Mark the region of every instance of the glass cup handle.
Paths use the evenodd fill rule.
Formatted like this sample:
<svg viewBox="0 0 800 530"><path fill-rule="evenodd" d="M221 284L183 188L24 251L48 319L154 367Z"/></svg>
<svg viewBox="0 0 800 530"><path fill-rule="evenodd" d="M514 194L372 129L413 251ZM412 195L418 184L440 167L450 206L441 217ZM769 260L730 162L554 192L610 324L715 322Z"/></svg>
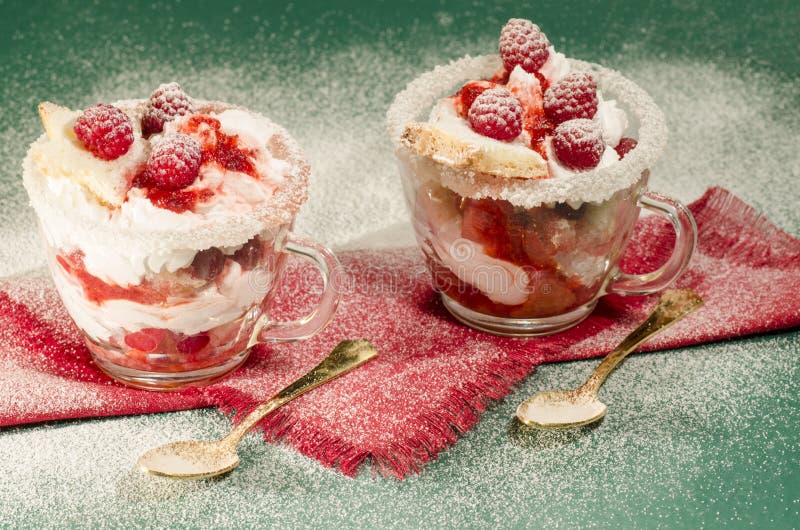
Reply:
<svg viewBox="0 0 800 530"><path fill-rule="evenodd" d="M284 247L283 251L287 252L311 261L320 271L323 281L323 291L316 308L307 316L299 320L287 322L278 322L270 320L268 313L264 313L259 319L252 334L248 347L260 342L290 342L308 339L323 329L333 317L341 298L340 287L342 283L342 266L332 251L314 241L298 238L290 234Z"/></svg>
<svg viewBox="0 0 800 530"><path fill-rule="evenodd" d="M696 244L697 236L697 229L695 221L691 213L686 206L674 199L663 195L647 191L638 200L638 206L665 217L671 222L676 234L675 246L668 260L659 268L652 272L636 275L627 274L618 270L611 278L605 292L627 295L645 295L660 291L666 288L686 269Z"/></svg>

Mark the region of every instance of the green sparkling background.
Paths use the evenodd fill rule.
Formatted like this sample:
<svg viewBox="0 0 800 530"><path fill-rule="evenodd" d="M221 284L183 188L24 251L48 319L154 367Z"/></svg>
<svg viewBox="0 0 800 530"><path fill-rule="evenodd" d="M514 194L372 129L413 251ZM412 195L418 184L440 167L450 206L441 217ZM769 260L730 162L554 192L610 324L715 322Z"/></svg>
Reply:
<svg viewBox="0 0 800 530"><path fill-rule="evenodd" d="M140 477L128 471L137 454L153 445L177 438L221 436L228 422L214 410L0 429L0 526L151 526L250 527L311 525L428 527L591 526L683 527L714 526L797 527L800 520L800 385L798 379L800 336L796 331L631 358L605 386L602 395L611 412L602 425L570 444L546 448L509 433L509 419L519 401L536 390L578 384L595 365L591 361L543 366L513 393L490 410L477 427L420 474L402 482L373 476L368 470L353 481L281 446L269 445L250 435L241 448L242 467L223 480L198 483L174 483ZM767 75L790 84L800 76L797 37L800 9L795 2L736 3L675 0L668 2L358 2L230 3L207 1L144 5L133 2L0 2L0 136L23 141L0 144L0 234L8 238L24 212L18 165L29 141L41 131L34 109L39 100L59 98L75 107L94 103L105 79L119 77L137 86L156 86L165 67L179 78L201 77L206 67L248 68L248 80L228 80L237 93L263 70L260 90L320 94L311 105L348 106L320 89L327 83L346 83L362 78L369 91L363 119L380 123L391 98L417 73L462 55L491 52L503 21L512 16L532 17L568 55L598 62L629 53L648 58L696 60ZM787 162L782 203L745 196L794 236L800 232L796 185L798 158ZM371 72L352 53L352 71L342 68L341 55L377 43L402 65ZM262 110L303 137L305 109L256 97ZM313 68L323 81L308 86L300 72ZM781 108L797 118L797 90ZM154 73L141 65L162 64ZM206 94L224 100L225 93Z"/></svg>

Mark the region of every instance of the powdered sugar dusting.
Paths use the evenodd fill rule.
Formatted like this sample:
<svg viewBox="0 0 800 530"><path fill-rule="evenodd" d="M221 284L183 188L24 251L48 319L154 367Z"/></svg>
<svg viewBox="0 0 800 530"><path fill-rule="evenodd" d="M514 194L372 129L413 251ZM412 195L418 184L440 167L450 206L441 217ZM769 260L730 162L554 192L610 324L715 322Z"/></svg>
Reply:
<svg viewBox="0 0 800 530"><path fill-rule="evenodd" d="M145 134L149 134L162 131L165 123L173 120L177 117L194 111L194 104L191 99L176 82L162 84L152 93L142 116L142 129Z"/></svg>
<svg viewBox="0 0 800 530"><path fill-rule="evenodd" d="M367 461L380 473L401 477L419 469L456 440L456 433L471 430L490 401L503 397L535 364L596 356L605 352L651 309L654 299L608 297L582 325L562 334L530 341L496 337L465 328L448 317L431 286L417 248L378 252L360 251L343 254L345 298L337 318L319 335L302 343L259 348L252 361L223 382L200 391L174 394L136 405L126 402L138 392L109 388L99 409L85 400L78 416L179 408L189 403L215 404L241 414L317 363L323 353L331 350L341 337L367 336L382 355L365 366L302 397L267 418L262 425L269 440L286 440L301 452L352 476ZM707 301L707 309L682 321L646 345L646 349L670 347L799 325L800 313L795 304L781 302L800 277L796 264L800 254L800 243L758 218L753 209L717 188L692 205L700 226L697 262L682 279L682 285L694 287ZM43 353L54 373L63 374L66 366L72 377L90 386L103 382L67 323L53 330L25 314L37 312L43 301L15 286L14 297L36 305L29 310L5 301L3 315L16 333L8 337L10 344ZM623 260L629 268L652 270L668 255L670 228L655 217L643 222L635 243ZM271 316L280 322L292 316L288 309L308 308L317 296L302 269L290 269ZM56 403L52 415L42 408L40 419L65 416ZM2 423L19 421L0 408ZM741 305L750 308L747 318L737 312ZM8 383L24 389L26 379ZM27 290L36 293L36 284L30 281ZM157 395L140 391L143 400ZM65 358L62 350L72 352L74 359ZM401 390L414 387L413 396ZM615 333L597 334L612 328ZM736 292L730 286L745 287ZM122 402L114 398L121 391Z"/></svg>
<svg viewBox="0 0 800 530"><path fill-rule="evenodd" d="M598 109L597 82L592 74L585 72L575 72L566 76L552 85L545 91L543 100L545 113L557 123L577 118L593 118Z"/></svg>
<svg viewBox="0 0 800 530"><path fill-rule="evenodd" d="M553 149L559 161L563 164L574 169L590 169L596 167L599 163L606 147L600 127L590 119L573 119L560 124L555 130L552 140Z"/></svg>
<svg viewBox="0 0 800 530"><path fill-rule="evenodd" d="M664 148L667 138L667 131L662 112L645 91L616 71L580 61L571 60L572 70L590 72L595 76L603 93L615 98L633 114L638 123L638 147L620 162L576 174L572 178L520 179L499 178L486 174L459 170L440 164L442 184L463 196L507 200L515 205L527 208L539 206L544 203L573 201L600 202L607 199L617 191L628 187L637 181L643 172L657 160ZM489 67L497 62L489 56L474 58L467 57L421 75L397 96L387 115L390 134L398 149L403 149L399 141L403 126L413 122L441 95L440 87L457 85L465 80L492 76L493 69ZM480 75L471 76L477 69Z"/></svg>
<svg viewBox="0 0 800 530"><path fill-rule="evenodd" d="M499 53L507 71L511 71L518 65L522 66L526 72L536 72L547 61L549 54L548 48L550 44L546 36L537 25L528 20L516 18L512 18L502 28L499 41Z"/></svg>
<svg viewBox="0 0 800 530"><path fill-rule="evenodd" d="M483 91L474 101L469 110L468 116L471 127L478 133L500 140L509 141L519 136L522 130L522 108L518 100L508 90L501 88L494 88Z"/></svg>

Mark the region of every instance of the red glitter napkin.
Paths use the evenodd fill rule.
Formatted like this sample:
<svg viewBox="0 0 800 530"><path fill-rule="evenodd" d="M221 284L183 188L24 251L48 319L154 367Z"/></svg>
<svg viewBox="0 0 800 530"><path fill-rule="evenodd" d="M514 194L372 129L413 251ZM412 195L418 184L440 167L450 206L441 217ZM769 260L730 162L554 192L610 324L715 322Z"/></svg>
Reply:
<svg viewBox="0 0 800 530"><path fill-rule="evenodd" d="M369 338L382 355L366 365L290 403L261 423L267 440L284 440L302 453L353 476L366 460L383 474L401 477L418 470L475 424L490 401L500 399L538 364L604 355L650 311L657 297L605 297L590 318L570 331L554 336L530 339L501 338L471 330L450 318L432 289L419 249L409 249L342 252L340 256L348 275L345 296L335 320L323 333L306 342L258 347L241 369L219 384L167 394L135 390L112 382L94 366L48 279L13 279L0 284L0 426L61 419L159 412L209 406L242 414L314 365L343 338ZM795 293L800 281L800 241L784 233L726 190L715 188L691 205L699 230L698 252L677 285L693 287L706 301L706 306L645 345L646 350L662 349L800 326L800 303ZM669 255L674 239L671 228L659 217L642 218L623 261L625 271L652 270ZM284 290L285 307L311 304L314 298L314 277L298 269Z"/></svg>

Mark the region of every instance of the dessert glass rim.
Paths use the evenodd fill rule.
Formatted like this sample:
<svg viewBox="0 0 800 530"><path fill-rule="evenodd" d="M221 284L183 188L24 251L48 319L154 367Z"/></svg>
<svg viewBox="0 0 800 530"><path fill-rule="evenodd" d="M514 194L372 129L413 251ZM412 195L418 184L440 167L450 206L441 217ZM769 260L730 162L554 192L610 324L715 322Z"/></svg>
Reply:
<svg viewBox="0 0 800 530"><path fill-rule="evenodd" d="M621 160L609 166L576 173L568 178L555 178L533 179L498 177L474 171L455 168L436 162L441 171L441 183L464 197L507 200L516 206L531 208L550 203L602 202L618 191L629 187L639 180L643 172L650 168L663 152L668 136L664 115L646 91L617 71L597 64L569 58L571 68L575 71L589 71L597 76L599 86L606 99L616 99L626 111L632 112L638 122L638 145ZM466 81L490 77L501 65L500 56L493 54L473 57L468 55L423 73L410 82L403 91L397 94L386 115L389 136L398 153L404 152L412 156L420 156L404 147L400 140L407 124L418 121L441 98Z"/></svg>
<svg viewBox="0 0 800 530"><path fill-rule="evenodd" d="M241 245L268 226L277 226L290 223L307 198L310 166L299 144L284 128L260 113L241 106L218 101L195 99L196 114L229 110L242 110L268 122L282 142L285 153L284 161L291 167L269 199L247 211L229 211L223 220L216 216L200 216L196 214L191 224L181 227L152 227L142 223L131 226L98 222L96 218L83 214L75 209L66 209L52 198L47 183L48 176L39 171L33 162L32 154L36 146L49 140L44 132L31 145L22 163L23 171L23 184L28 193L31 204L40 216L56 212L76 229L89 234L97 241L116 247L122 244L132 246L136 251L155 252L179 248L201 250L212 247ZM128 99L111 103L136 116L140 116L147 99Z"/></svg>

